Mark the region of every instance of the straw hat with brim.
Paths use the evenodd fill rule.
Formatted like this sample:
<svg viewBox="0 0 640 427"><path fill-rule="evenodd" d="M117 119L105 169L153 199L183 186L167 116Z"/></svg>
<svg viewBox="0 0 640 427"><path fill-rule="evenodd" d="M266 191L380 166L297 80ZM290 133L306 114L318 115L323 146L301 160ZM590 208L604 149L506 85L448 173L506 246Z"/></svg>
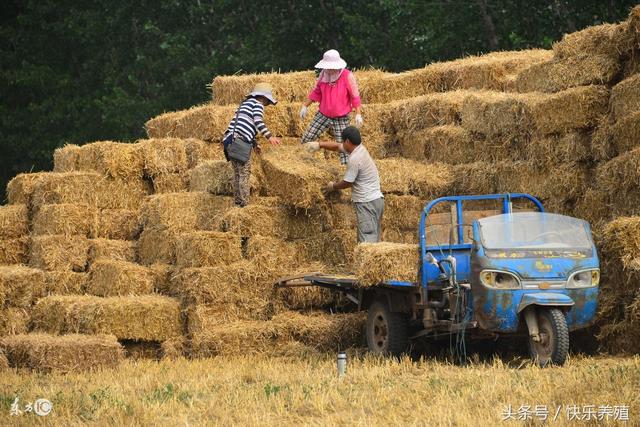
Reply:
<svg viewBox="0 0 640 427"><path fill-rule="evenodd" d="M346 68L347 64L340 56L339 52L334 49L326 51L323 55L323 59L316 64L314 68L325 69L341 69Z"/></svg>
<svg viewBox="0 0 640 427"><path fill-rule="evenodd" d="M266 98L273 104L277 104L277 100L273 97L271 84L266 83L257 83L252 92L251 92L246 96L262 96Z"/></svg>

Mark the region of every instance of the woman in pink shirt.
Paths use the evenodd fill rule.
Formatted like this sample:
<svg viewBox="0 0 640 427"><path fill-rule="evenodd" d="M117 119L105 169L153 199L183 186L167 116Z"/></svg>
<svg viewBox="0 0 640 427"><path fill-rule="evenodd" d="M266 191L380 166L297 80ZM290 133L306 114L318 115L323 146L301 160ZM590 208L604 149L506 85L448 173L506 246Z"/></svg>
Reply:
<svg viewBox="0 0 640 427"><path fill-rule="evenodd" d="M363 122L361 111L361 102L355 77L346 67L346 63L340 56L338 50L329 50L323 54L323 59L314 66L321 70L317 83L300 110L301 119L305 118L308 106L314 102L319 102L319 110L301 138L303 144L317 139L320 134L331 126L335 138L338 143L342 142L341 136L343 131L350 123L350 114L353 109L356 113L355 120L356 126L360 127ZM340 160L342 164L346 164L347 157L344 153L340 153Z"/></svg>

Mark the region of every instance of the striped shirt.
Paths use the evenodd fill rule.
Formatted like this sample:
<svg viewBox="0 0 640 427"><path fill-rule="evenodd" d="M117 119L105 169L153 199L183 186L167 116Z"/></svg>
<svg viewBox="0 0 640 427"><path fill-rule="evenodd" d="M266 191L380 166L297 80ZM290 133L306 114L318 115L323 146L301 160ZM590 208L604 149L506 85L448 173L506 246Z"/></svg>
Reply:
<svg viewBox="0 0 640 427"><path fill-rule="evenodd" d="M267 139L271 137L271 133L264 122L264 106L259 100L253 97L249 97L239 106L225 133L225 137L229 135L233 130L235 124L235 133L240 135L248 141L253 141L259 131Z"/></svg>

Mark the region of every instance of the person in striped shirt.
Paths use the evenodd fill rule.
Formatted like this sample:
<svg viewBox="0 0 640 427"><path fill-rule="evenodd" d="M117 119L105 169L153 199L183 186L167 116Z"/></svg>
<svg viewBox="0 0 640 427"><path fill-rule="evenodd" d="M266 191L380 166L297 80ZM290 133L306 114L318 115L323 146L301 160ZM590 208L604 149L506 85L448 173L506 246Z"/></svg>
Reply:
<svg viewBox="0 0 640 427"><path fill-rule="evenodd" d="M224 135L223 141L230 137L235 141L239 139L252 144L257 154L262 152L256 140L258 133L265 137L272 145L280 145L280 140L272 135L264 121L264 106L275 105L278 101L273 97L271 85L265 83L258 83L253 90L238 107ZM234 194L235 204L240 207L246 206L249 202L250 188L251 160L244 163L227 158L231 162L234 174ZM226 154L226 143L225 145L225 156Z"/></svg>

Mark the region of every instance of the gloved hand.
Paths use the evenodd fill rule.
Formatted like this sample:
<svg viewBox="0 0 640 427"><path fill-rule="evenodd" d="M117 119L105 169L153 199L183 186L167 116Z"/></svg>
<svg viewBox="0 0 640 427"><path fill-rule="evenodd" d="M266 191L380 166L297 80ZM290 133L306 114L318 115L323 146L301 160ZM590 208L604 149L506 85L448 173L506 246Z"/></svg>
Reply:
<svg viewBox="0 0 640 427"><path fill-rule="evenodd" d="M363 124L363 119L361 114L356 114L355 119L355 123L358 128L360 128Z"/></svg>
<svg viewBox="0 0 640 427"><path fill-rule="evenodd" d="M331 181L323 189L325 193L330 193L335 191L335 183L332 181Z"/></svg>
<svg viewBox="0 0 640 427"><path fill-rule="evenodd" d="M303 105L300 110L300 118L303 119L304 119L307 113L307 106Z"/></svg>
<svg viewBox="0 0 640 427"><path fill-rule="evenodd" d="M311 153L315 153L316 152L320 149L319 142L315 141L313 141L304 144L304 148L307 152Z"/></svg>

